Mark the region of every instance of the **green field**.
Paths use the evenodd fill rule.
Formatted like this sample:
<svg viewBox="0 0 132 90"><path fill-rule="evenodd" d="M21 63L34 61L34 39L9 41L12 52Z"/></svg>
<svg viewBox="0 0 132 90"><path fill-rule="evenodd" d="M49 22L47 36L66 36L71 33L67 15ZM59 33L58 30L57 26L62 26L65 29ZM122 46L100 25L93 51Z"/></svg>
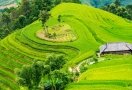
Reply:
<svg viewBox="0 0 132 90"><path fill-rule="evenodd" d="M74 66L80 62L90 57L94 56L96 51L99 51L99 46L107 42L117 42L122 41L132 43L132 22L102 10L89 6L82 5L78 4L68 3L64 3L57 6L51 10L52 17L45 23L50 27L52 27L59 24L57 20L58 15L59 15L63 16L61 18L65 23L71 27L74 34L77 37L75 41L69 42L55 42L42 39L38 38L36 34L39 30L42 30L42 26L40 21L38 20L22 29L17 31L0 41L0 64L1 62L0 69L0 84L2 90L6 90L3 88L9 88L9 90L18 90L19 88L15 81L15 76L14 69L17 68L21 68L22 66L23 65L30 64L35 60L45 60L47 56L48 56L52 53L57 54L63 54L68 58L67 62L64 66L63 68L64 70ZM84 72L84 76L80 77L80 84L83 79L83 77L86 77L86 80L94 80L98 82L94 82L97 83L100 81L104 84L98 85L96 86L99 87L107 87L106 83L105 85L106 80L113 80L113 82L127 83L129 78L130 78L131 81L131 74L130 72L132 71L131 66L131 58L129 58L126 62L127 64L114 65L115 61L110 60L111 65L111 67L109 63L105 64L109 66L105 67L101 67L101 63L94 65L89 66L89 71ZM111 76L104 78L103 78L104 73L107 68L110 73L112 74L117 72L117 76L112 76L112 79L108 79ZM125 72L127 76L126 78L123 74L123 76L118 78L118 81L115 80L119 74L123 73L127 70L129 71ZM100 70L100 79L97 78L99 77L94 77L91 75L97 75L92 70L93 68L98 74ZM110 82L107 83L112 83L112 87L120 88L124 89L122 88L124 87L116 85L110 81ZM86 81L84 86L80 86L77 84L74 84L78 86L78 87L85 88L88 82ZM125 58L124 56L124 60L118 62L116 61L118 63L125 63ZM89 72L91 73L87 74L91 77L87 79L87 75L85 73ZM76 87L73 87L72 90L76 90ZM119 71L118 73L114 68L118 69ZM104 56L108 59L110 57ZM124 65L127 68L123 68ZM89 86L90 89L93 86ZM91 71L90 72L90 68L91 66ZM70 86L66 88L70 88ZM99 66L99 68L96 67Z"/></svg>
<svg viewBox="0 0 132 90"><path fill-rule="evenodd" d="M104 55L106 56L102 56L104 57L104 61L88 66L88 70L82 74L79 78L78 83L75 83L67 85L67 86L66 90L78 90L83 88L85 90L89 90L87 89L94 90L114 90L112 89L117 90L131 90L132 88L132 77L131 79L132 73L131 75L132 69L132 56L130 55L125 56L121 55Z"/></svg>

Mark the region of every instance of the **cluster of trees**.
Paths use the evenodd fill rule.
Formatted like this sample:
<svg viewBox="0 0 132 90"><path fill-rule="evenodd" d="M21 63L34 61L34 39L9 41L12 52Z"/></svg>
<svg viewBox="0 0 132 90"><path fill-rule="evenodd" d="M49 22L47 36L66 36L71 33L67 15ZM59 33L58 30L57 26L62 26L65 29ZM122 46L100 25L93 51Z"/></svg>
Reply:
<svg viewBox="0 0 132 90"><path fill-rule="evenodd" d="M102 9L117 15L123 17L124 18L128 18L126 19L132 20L132 5L127 5L126 7L122 6L119 0L115 0L115 2L106 6L103 6Z"/></svg>
<svg viewBox="0 0 132 90"><path fill-rule="evenodd" d="M19 87L24 87L28 89L29 90L38 90L42 89L47 90L63 90L65 85L72 81L71 76L67 73L59 70L63 67L64 63L65 65L66 60L63 55L55 56L56 55L52 55L48 57L45 61L35 60L32 65L25 65L20 69L15 69L16 75L17 73L17 80L16 78L17 83L21 86Z"/></svg>
<svg viewBox="0 0 132 90"><path fill-rule="evenodd" d="M44 10L47 11L49 11L54 7L59 4L63 2L70 2L77 3L81 3L80 0L22 0L21 3L18 4L18 7L5 8L1 14L0 12L0 39L4 38L6 36L10 33L11 33L17 29L18 29L22 28L31 23L39 18L39 13Z"/></svg>

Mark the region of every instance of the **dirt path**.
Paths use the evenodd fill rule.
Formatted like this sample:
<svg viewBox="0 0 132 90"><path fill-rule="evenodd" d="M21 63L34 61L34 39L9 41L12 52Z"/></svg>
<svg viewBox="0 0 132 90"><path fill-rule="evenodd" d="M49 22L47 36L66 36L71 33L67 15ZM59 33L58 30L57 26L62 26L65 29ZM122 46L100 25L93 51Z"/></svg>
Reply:
<svg viewBox="0 0 132 90"><path fill-rule="evenodd" d="M76 71L80 73L80 69L82 65L82 64L86 63L87 65L91 65L95 63L95 61L89 61L93 58L88 58L90 59L87 59L81 62L72 69L70 66L69 71L72 72L76 72ZM104 58L100 58L99 57L98 62L104 61Z"/></svg>

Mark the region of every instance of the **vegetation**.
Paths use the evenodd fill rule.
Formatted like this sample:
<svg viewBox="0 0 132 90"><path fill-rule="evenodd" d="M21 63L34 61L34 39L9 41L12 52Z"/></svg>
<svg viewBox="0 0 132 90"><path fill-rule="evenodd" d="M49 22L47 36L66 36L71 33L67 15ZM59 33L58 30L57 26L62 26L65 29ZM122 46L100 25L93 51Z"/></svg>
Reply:
<svg viewBox="0 0 132 90"><path fill-rule="evenodd" d="M99 89L103 90L108 89L118 89L116 90L120 89L123 90L121 89L125 89L127 90L132 89L131 86L132 85L131 82L132 82L131 73L132 67L131 69L132 60L131 62L132 57L131 55L127 55L127 57L123 55L105 55L98 59L102 59L103 57L103 61L98 63L96 63L92 65L87 66L88 70L82 74L79 78L79 79L78 83L75 83L67 85L67 86L66 90L75 90L75 89L79 90L81 88L85 89L85 88L93 90Z"/></svg>
<svg viewBox="0 0 132 90"><path fill-rule="evenodd" d="M132 15L130 10L132 9L131 7L132 5L128 5L125 7L122 6L119 0L115 0L115 2L106 6L103 7L103 9L110 12L115 14L124 18L130 19L131 20L132 19Z"/></svg>
<svg viewBox="0 0 132 90"><path fill-rule="evenodd" d="M30 68L30 66L34 60L43 61L45 61L47 56L51 55L51 53L55 53L55 56L63 55L67 58L60 67L55 66L55 67L60 69L61 67L61 71L68 71L69 67L73 68L82 61L92 57L95 55L95 51L99 51L98 47L102 44L108 42L117 42L122 41L132 43L131 38L132 40L132 32L131 30L132 26L132 22L128 20L122 18L118 16L108 12L89 6L71 3L63 3L53 8L50 12L52 16L52 17L49 18L45 24L50 27L53 27L60 24L58 20L58 16L61 15L61 21L70 26L75 34L77 38L75 41L69 42L55 42L41 39L35 36L38 31L43 29L41 21L37 20L23 28L16 31L0 41L0 78L2 89L4 90L4 88L9 88L9 90L17 90L21 88L15 81L15 76L14 69L17 68L21 71L22 70L30 70L24 68L26 67L22 65L29 65ZM57 72L59 73L59 74L63 76L63 75L67 76L67 74L66 73L60 74L60 72L56 71L54 71L54 66L52 70L53 76L51 77L58 77L53 74ZM114 63L112 68L108 67L110 72L111 68L114 72L114 64L117 69L122 67L123 66L117 67ZM50 85L54 86L54 84L48 84L44 82L41 86L46 86ZM123 65L130 69L129 70L127 74L129 74L131 70L131 66ZM100 61L99 63L95 63L97 64L91 66L91 70L89 74L92 73L92 66L99 65ZM58 81L54 78L52 83L56 82ZM58 79L60 82L61 84L62 78L59 78ZM127 79L129 78L123 77L122 78L123 80ZM101 66L100 69L95 68L93 69L100 70L101 72ZM104 83L108 81L102 81L104 86ZM56 58L55 62L56 60L59 64L60 63ZM32 82L29 86L33 86ZM132 59L130 58L130 60L125 61L128 62ZM94 79L92 76L89 78ZM114 82L112 85L116 85ZM131 86L131 83L129 83L129 86ZM107 87L106 83L104 87ZM84 74L88 72L87 70ZM79 78L80 82L81 84L81 80ZM90 67L87 69L90 70ZM58 35L58 31L56 34ZM103 69L102 72L105 71ZM35 84L33 85L37 85L37 83ZM20 17L24 18L23 16ZM107 59L107 56L103 56L106 57ZM53 65L55 64L50 63ZM96 23L96 28L95 26ZM113 79L115 78L114 76ZM120 76L119 79L121 78ZM51 87L54 88L56 87ZM123 87L118 87L121 88Z"/></svg>
<svg viewBox="0 0 132 90"><path fill-rule="evenodd" d="M25 27L25 26L30 24L36 20L41 16L42 23L47 21L43 20L45 19L42 20L42 18L41 14L44 14L44 11L47 12L49 11L54 7L59 4L63 2L70 2L77 3L81 3L80 0L20 0L21 1L18 5L17 7L6 8L2 11L2 15L0 15L0 31L1 29L0 36L1 34L0 39L2 39L8 35L9 34L13 32L18 29ZM15 2L19 2L19 0L10 0L9 2L9 0L3 1L3 0L0 2L4 3L1 5L5 5L3 4L7 1L8 3L9 4ZM43 18L45 18L44 16ZM8 17L8 21L7 19Z"/></svg>
<svg viewBox="0 0 132 90"><path fill-rule="evenodd" d="M64 89L64 87L67 83L71 82L71 78L70 77L67 73L60 71L59 71L65 63L64 57L62 55L58 56L52 55L53 56L49 56L45 62L43 61L37 61L37 60L31 65L22 66L22 69L18 70L20 69L15 69L15 71L17 75L17 81L20 86L26 87L30 90L36 89L40 89L40 87L38 86L44 87L44 90L60 90Z"/></svg>
<svg viewBox="0 0 132 90"><path fill-rule="evenodd" d="M55 42L71 42L77 39L76 35L75 34L74 30L72 30L72 28L67 24L63 22L63 23L58 22L60 23L56 25L51 27L46 26L44 29L46 30L39 30L36 34L38 38L50 41Z"/></svg>

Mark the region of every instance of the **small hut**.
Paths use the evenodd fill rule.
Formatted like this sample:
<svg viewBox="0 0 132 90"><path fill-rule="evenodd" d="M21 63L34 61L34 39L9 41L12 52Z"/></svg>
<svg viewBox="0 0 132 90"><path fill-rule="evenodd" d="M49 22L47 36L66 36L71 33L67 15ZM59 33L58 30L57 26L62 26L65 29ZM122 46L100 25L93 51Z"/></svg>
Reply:
<svg viewBox="0 0 132 90"><path fill-rule="evenodd" d="M110 42L105 44L101 46L100 47L100 55L103 54L131 54L132 50L132 44L131 44L124 42Z"/></svg>

